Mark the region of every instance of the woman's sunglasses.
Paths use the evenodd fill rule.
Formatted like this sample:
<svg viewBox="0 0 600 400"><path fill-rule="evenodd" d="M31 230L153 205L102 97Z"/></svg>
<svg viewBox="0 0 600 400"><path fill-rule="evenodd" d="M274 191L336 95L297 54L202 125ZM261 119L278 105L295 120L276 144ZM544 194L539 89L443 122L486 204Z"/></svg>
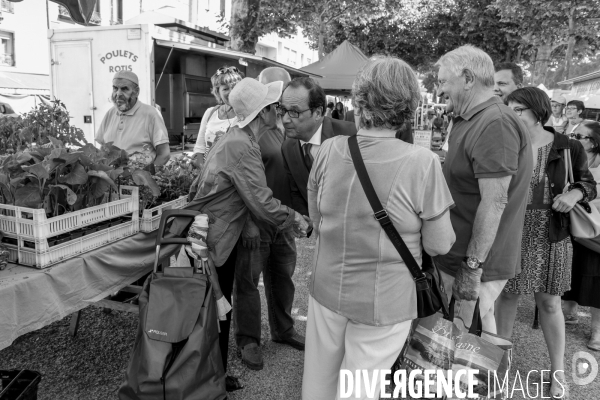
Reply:
<svg viewBox="0 0 600 400"><path fill-rule="evenodd" d="M226 73L239 73L239 71L236 67L232 66L233 67L222 67L217 70L216 75L217 76L219 76Z"/></svg>
<svg viewBox="0 0 600 400"><path fill-rule="evenodd" d="M591 139L591 137L582 135L580 134L571 134L571 138L577 139L578 140L587 139L587 140Z"/></svg>

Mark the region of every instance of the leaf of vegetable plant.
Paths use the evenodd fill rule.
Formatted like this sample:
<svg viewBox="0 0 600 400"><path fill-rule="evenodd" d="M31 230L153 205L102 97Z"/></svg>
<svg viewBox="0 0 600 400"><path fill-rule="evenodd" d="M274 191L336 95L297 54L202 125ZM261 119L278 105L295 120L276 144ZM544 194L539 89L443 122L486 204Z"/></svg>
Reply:
<svg viewBox="0 0 600 400"><path fill-rule="evenodd" d="M81 152L74 152L72 153L65 153L63 154L58 158L53 159L53 161L61 162L65 164L66 165L74 164L75 162L79 161L80 157L83 153Z"/></svg>
<svg viewBox="0 0 600 400"><path fill-rule="evenodd" d="M101 197L110 189L111 185L110 183L96 176L90 178L92 182L89 187L90 196L94 199Z"/></svg>
<svg viewBox="0 0 600 400"><path fill-rule="evenodd" d="M39 164L35 164L28 166L22 166L23 170L24 170L30 174L41 180L42 179L47 179L49 178L49 174L45 167L42 164L38 163Z"/></svg>
<svg viewBox="0 0 600 400"><path fill-rule="evenodd" d="M160 188L152 176L148 171L138 169L132 172L132 177L134 181L137 185L142 185L148 187L151 191L154 196L157 197L161 194Z"/></svg>
<svg viewBox="0 0 600 400"><path fill-rule="evenodd" d="M77 163L72 168L70 172L64 176L59 178L60 183L65 183L71 185L78 185L86 183L88 179L88 174L85 169L81 164Z"/></svg>
<svg viewBox="0 0 600 400"><path fill-rule="evenodd" d="M30 153L23 153L25 152L17 154L16 158L16 162L20 164L26 163L32 159L32 157Z"/></svg>
<svg viewBox="0 0 600 400"><path fill-rule="evenodd" d="M123 174L124 170L123 166L118 168L107 172L109 176L113 181Z"/></svg>
<svg viewBox="0 0 600 400"><path fill-rule="evenodd" d="M116 192L118 189L116 185L113 180L109 177L107 173L103 171L94 170L90 170L86 173L90 176L96 177L102 180L107 182Z"/></svg>
<svg viewBox="0 0 600 400"><path fill-rule="evenodd" d="M50 185L51 188L59 188L65 190L67 199L67 203L70 205L74 205L77 200L77 196L68 186L64 185Z"/></svg>
<svg viewBox="0 0 600 400"><path fill-rule="evenodd" d="M15 206L34 208L38 208L42 202L42 197L41 199L39 188L31 185L29 185L18 188L15 193Z"/></svg>
<svg viewBox="0 0 600 400"><path fill-rule="evenodd" d="M1 182L0 183L0 189L2 192L2 194L5 198L7 202L7 204L12 204L13 202L13 197L10 189L8 184Z"/></svg>
<svg viewBox="0 0 600 400"><path fill-rule="evenodd" d="M63 148L64 146L63 142L51 136L47 136L47 137L50 141L54 147L59 148Z"/></svg>

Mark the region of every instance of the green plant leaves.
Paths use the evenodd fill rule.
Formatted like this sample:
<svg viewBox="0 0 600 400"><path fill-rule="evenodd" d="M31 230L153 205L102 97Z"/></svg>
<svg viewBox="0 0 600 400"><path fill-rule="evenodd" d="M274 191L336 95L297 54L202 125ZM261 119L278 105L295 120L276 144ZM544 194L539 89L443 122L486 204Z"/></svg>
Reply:
<svg viewBox="0 0 600 400"><path fill-rule="evenodd" d="M108 175L105 171L91 170L87 171L88 176L99 178L100 180L104 181L109 184L109 186L113 188L115 191L119 191L115 183L114 182Z"/></svg>
<svg viewBox="0 0 600 400"><path fill-rule="evenodd" d="M38 187L31 185L28 185L17 188L15 192L15 206L34 208L38 208L42 202L42 200L39 189Z"/></svg>
<svg viewBox="0 0 600 400"><path fill-rule="evenodd" d="M151 191L154 196L157 197L160 195L160 188L152 176L148 171L142 170L136 170L132 172L132 177L134 181L137 185L142 185L148 187Z"/></svg>
<svg viewBox="0 0 600 400"><path fill-rule="evenodd" d="M71 185L80 185L86 183L88 180L88 174L85 169L81 164L78 163L74 165L69 173L58 179L61 183L65 183Z"/></svg>
<svg viewBox="0 0 600 400"><path fill-rule="evenodd" d="M26 166L22 166L23 170L24 170L29 174L34 176L40 180L44 180L49 178L50 177L49 173L46 169L42 164L32 164L34 165Z"/></svg>
<svg viewBox="0 0 600 400"><path fill-rule="evenodd" d="M67 202L71 206L75 204L77 200L77 196L68 186L58 184L60 185L50 185L51 190L55 188L59 188L65 191Z"/></svg>

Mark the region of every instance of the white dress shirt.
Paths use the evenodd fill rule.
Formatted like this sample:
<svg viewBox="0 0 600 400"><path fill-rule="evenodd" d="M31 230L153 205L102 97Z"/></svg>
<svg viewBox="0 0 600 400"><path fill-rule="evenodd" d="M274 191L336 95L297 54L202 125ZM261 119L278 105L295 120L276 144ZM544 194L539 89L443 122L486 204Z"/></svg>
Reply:
<svg viewBox="0 0 600 400"><path fill-rule="evenodd" d="M300 141L303 150L304 152L304 145L307 144L311 144L310 152L313 159L314 160L315 159L317 155L322 142L322 123L317 130L308 142L305 142L301 140Z"/></svg>

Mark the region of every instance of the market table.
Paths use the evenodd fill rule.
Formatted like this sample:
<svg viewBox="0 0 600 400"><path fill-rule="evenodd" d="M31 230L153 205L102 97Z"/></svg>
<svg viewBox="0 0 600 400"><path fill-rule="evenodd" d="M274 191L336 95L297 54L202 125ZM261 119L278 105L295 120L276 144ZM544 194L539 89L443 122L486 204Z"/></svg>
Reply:
<svg viewBox="0 0 600 400"><path fill-rule="evenodd" d="M155 244L156 232L137 234L41 270L13 264L9 264L6 270L0 272L0 350L11 345L16 338L29 332L39 329L97 302L141 278L152 270L155 256ZM160 260L166 260L179 248L176 244L161 248Z"/></svg>

